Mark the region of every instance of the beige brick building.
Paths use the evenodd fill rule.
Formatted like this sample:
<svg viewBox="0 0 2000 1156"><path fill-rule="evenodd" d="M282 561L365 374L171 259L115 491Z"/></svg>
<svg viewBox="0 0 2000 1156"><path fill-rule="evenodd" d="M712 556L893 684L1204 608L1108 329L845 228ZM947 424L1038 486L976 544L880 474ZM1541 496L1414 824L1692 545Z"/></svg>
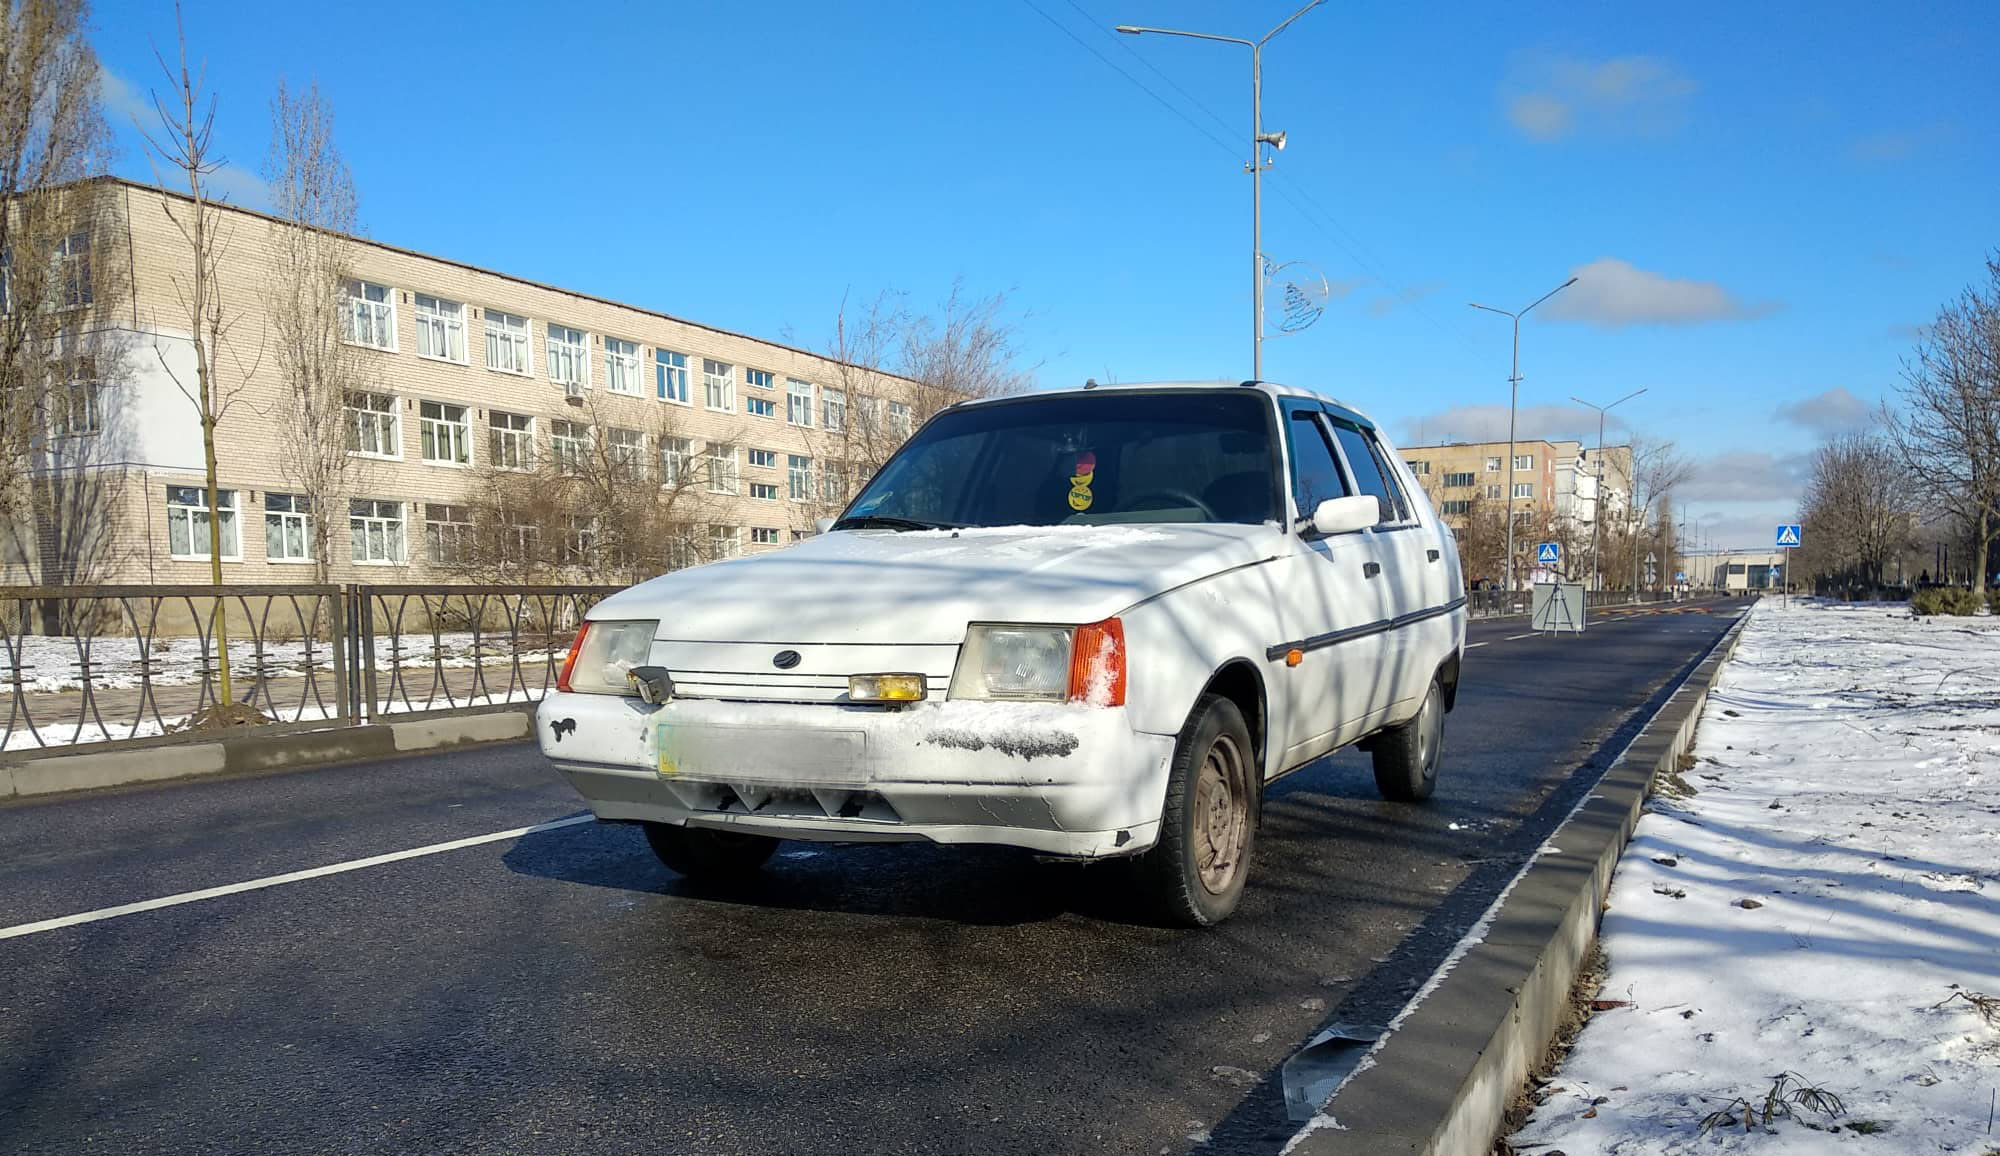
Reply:
<svg viewBox="0 0 2000 1156"><path fill-rule="evenodd" d="M635 485L672 485L687 493L683 539L661 544L657 568L776 547L811 533L815 519L838 509L864 467L850 450L858 424L892 443L928 414L912 382L837 363L803 350L388 245L354 240L340 313L346 339L367 350L369 385L349 398L345 418L353 471L337 509L312 510L285 478L281 414L289 395L274 367L272 322L263 305L273 271L273 239L288 225L259 213L226 208L221 280L230 329L216 364L230 403L217 428L224 579L231 584L311 581L308 519L331 517L331 580L399 583L465 580L462 545L496 473L544 468L608 448ZM190 251L168 212L189 202L148 186L106 179L93 254L116 298L96 301L97 322L118 348L100 359L103 380L89 384L88 416L63 432L106 488L91 556L70 581L206 583L210 578L202 442L197 410L186 395L196 380L188 314L180 299ZM559 543L533 543L555 566L535 578L586 577L594 528L580 519ZM13 582L51 580L20 549L5 560Z"/></svg>
<svg viewBox="0 0 2000 1156"><path fill-rule="evenodd" d="M1597 462L1594 453L1575 440L1519 440L1513 443L1512 507L1517 524L1516 551L1523 574L1532 569L1533 538L1544 534L1576 543L1590 539L1599 511L1613 523L1629 513L1632 491L1632 454L1630 445L1603 447L1603 494L1599 502ZM1473 517L1484 515L1503 528L1509 497L1508 441L1402 447L1404 457L1444 519L1464 543ZM1489 568L1498 570L1497 558Z"/></svg>

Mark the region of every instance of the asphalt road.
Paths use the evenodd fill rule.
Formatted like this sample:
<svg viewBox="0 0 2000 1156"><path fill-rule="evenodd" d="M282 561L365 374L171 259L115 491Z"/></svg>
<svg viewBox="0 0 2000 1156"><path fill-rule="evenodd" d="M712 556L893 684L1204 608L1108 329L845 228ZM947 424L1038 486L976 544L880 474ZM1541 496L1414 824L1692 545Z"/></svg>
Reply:
<svg viewBox="0 0 2000 1156"><path fill-rule="evenodd" d="M1233 920L1210 932L1169 931L1126 921L1112 870L1048 864L1002 850L788 844L755 888L727 893L693 887L656 863L637 829L587 822L31 934L6 934L24 924L544 823L580 813L579 801L527 745L340 768L174 785L0 808L0 1152L1136 1152L1273 1152L1289 1133L1275 1068L1326 1021L1384 1022L1420 983L1671 687L1735 619L1740 603L1598 618L1585 638L1528 636L1520 621L1475 624L1438 796L1424 807L1378 799L1363 755L1337 755L1282 781L1267 802L1250 892Z"/></svg>

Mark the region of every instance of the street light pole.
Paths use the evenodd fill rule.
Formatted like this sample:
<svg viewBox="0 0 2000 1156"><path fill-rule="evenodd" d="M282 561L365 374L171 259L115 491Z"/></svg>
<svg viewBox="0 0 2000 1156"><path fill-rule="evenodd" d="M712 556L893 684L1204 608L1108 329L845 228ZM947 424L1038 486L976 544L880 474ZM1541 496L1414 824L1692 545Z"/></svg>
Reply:
<svg viewBox="0 0 2000 1156"><path fill-rule="evenodd" d="M1603 452L1605 419L1608 411L1644 393L1647 389L1643 388L1626 395L1607 405L1599 406L1572 395L1571 400L1599 412L1599 423L1596 454L1596 483L1593 498L1592 587L1601 590L1601 547L1604 464Z"/></svg>
<svg viewBox="0 0 2000 1156"><path fill-rule="evenodd" d="M1252 264L1253 268L1253 380L1262 380L1261 349L1264 338L1263 304L1265 275L1265 259L1261 249L1261 173L1270 166L1263 160L1262 145L1269 144L1279 151L1285 147L1285 132L1265 133L1261 124L1261 51L1266 44L1301 16L1325 0L1311 0L1294 14L1257 40L1178 30L1129 25L1115 25L1116 32L1131 35L1149 34L1176 36L1242 45L1251 48L1252 80L1252 152L1245 169L1252 176L1253 204Z"/></svg>
<svg viewBox="0 0 2000 1156"><path fill-rule="evenodd" d="M1573 277L1518 311L1509 311L1471 302L1471 307L1511 317L1513 325L1513 349L1510 391L1508 473L1506 500L1506 589L1511 599L1516 583L1513 505L1515 485L1515 453L1519 374L1518 369L1519 327L1521 318L1535 307L1576 282L1577 278Z"/></svg>

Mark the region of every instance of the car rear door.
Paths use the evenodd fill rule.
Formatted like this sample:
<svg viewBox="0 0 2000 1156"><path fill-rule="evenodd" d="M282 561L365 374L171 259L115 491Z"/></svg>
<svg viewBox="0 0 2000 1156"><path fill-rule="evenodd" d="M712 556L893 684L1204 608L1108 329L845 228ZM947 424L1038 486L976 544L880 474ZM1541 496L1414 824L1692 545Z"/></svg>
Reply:
<svg viewBox="0 0 2000 1156"><path fill-rule="evenodd" d="M1382 628L1393 614L1383 560L1373 534L1363 531L1323 537L1299 525L1322 500L1354 494L1350 476L1342 469L1321 404L1313 399L1286 399L1282 407L1290 466L1296 579L1280 589L1280 618L1288 638L1273 648L1270 685L1284 696L1286 753L1281 765L1288 768L1358 738L1376 710L1376 670L1384 660L1386 633ZM1291 651L1299 651L1298 666L1288 665Z"/></svg>

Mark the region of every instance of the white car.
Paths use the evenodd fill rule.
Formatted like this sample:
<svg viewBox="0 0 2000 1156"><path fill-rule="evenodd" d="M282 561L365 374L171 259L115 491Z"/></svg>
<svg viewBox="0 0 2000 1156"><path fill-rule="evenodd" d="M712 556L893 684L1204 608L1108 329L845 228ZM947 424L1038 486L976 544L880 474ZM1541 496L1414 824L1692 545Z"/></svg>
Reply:
<svg viewBox="0 0 2000 1156"><path fill-rule="evenodd" d="M1371 749L1379 790L1393 800L1427 798L1437 775L1443 715L1453 706L1465 638L1465 601L1454 541L1387 441L1360 412L1302 389L1255 383L1094 387L956 404L926 423L857 495L830 531L783 550L670 573L611 596L592 610L537 718L540 747L604 820L639 822L665 864L690 876L755 871L782 839L1002 844L1073 859L1123 858L1157 915L1192 926L1218 922L1236 907L1248 872L1265 784L1349 743Z"/></svg>

